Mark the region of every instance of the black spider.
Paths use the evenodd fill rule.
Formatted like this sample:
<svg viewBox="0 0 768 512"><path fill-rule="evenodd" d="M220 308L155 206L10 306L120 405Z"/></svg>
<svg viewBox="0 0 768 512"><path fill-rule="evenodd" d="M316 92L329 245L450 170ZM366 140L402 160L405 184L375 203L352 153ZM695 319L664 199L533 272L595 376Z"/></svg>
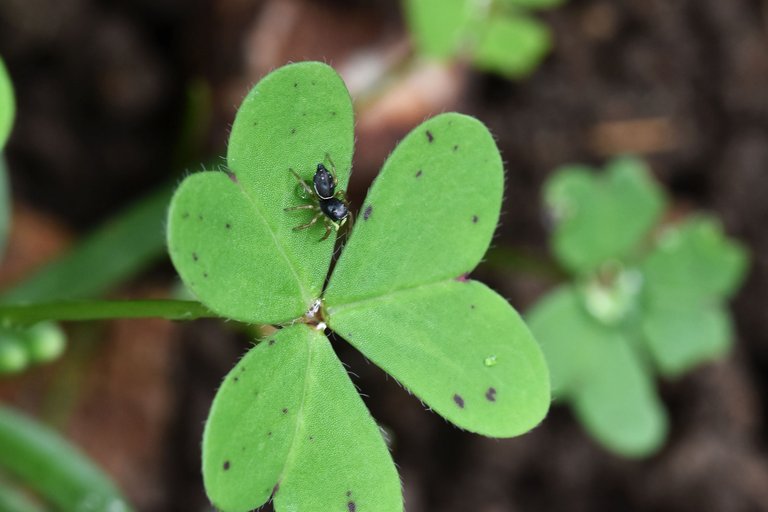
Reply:
<svg viewBox="0 0 768 512"><path fill-rule="evenodd" d="M322 163L318 163L316 171L313 177L311 186L294 171L290 170L302 188L315 203L285 208L286 211L309 209L317 212L311 220L305 224L292 228L296 231L311 228L322 216L326 231L320 241L326 240L330 235L332 229L338 231L349 219L350 227L352 223L352 216L344 191L336 190L337 182L335 166L328 155L326 155L331 164L332 171L328 170Z"/></svg>

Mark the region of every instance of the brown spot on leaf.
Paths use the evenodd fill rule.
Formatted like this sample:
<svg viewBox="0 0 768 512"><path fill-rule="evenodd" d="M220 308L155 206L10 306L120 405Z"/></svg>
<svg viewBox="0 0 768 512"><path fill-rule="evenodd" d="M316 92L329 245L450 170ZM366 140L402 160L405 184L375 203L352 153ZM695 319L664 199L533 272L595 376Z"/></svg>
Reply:
<svg viewBox="0 0 768 512"><path fill-rule="evenodd" d="M454 152L458 150L459 146L458 145L454 145L453 148L453 150Z"/></svg>
<svg viewBox="0 0 768 512"><path fill-rule="evenodd" d="M364 220L368 220L372 212L372 206L370 205L365 208L363 216Z"/></svg>
<svg viewBox="0 0 768 512"><path fill-rule="evenodd" d="M496 398L496 389L493 387L489 387L486 393L485 392L485 396L488 401L495 402Z"/></svg>
<svg viewBox="0 0 768 512"><path fill-rule="evenodd" d="M427 138L429 143L432 143L434 141L434 137L432 133L428 130L427 129L426 134Z"/></svg>
<svg viewBox="0 0 768 512"><path fill-rule="evenodd" d="M230 469L230 460L229 462L228 460L223 463L223 468L226 472L227 471Z"/></svg>
<svg viewBox="0 0 768 512"><path fill-rule="evenodd" d="M473 215L472 217L472 221L473 223L477 223L479 219L477 215Z"/></svg>
<svg viewBox="0 0 768 512"><path fill-rule="evenodd" d="M351 512L356 512L357 508L356 509L356 504L355 502L350 500L347 504L348 511Z"/></svg>
<svg viewBox="0 0 768 512"><path fill-rule="evenodd" d="M464 399L458 394L454 394L453 399L456 404L461 408L464 408L465 404Z"/></svg>
<svg viewBox="0 0 768 512"><path fill-rule="evenodd" d="M283 408L282 411L283 414L287 414L288 413L288 409L287 408Z"/></svg>
<svg viewBox="0 0 768 512"><path fill-rule="evenodd" d="M423 174L422 170L418 170L415 175L416 178L418 178Z"/></svg>

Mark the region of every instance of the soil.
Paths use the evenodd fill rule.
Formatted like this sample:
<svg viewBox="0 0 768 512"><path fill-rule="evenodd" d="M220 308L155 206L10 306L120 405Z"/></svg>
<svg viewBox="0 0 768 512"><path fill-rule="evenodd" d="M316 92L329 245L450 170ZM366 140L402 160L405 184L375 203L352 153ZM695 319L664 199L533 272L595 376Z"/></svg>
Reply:
<svg viewBox="0 0 768 512"><path fill-rule="evenodd" d="M555 50L531 77L518 83L458 67L428 84L445 92L438 106L424 101L410 117L453 108L477 116L492 129L507 165L506 209L495 242L545 256L547 233L539 201L540 184L554 168L569 162L600 164L614 155L632 152L645 157L679 209L706 209L722 217L727 232L747 245L753 255L748 280L732 304L738 338L731 356L659 385L671 417L671 437L661 453L644 461L624 460L608 454L587 437L568 410L556 404L547 420L530 434L511 440L493 440L462 432L429 411L344 342L333 343L340 357L353 368L373 415L391 433L393 454L403 480L408 511L679 511L748 512L768 509L768 200L768 4L759 0L575 0L540 16L554 29ZM289 60L322 59L343 67L362 49L381 55L398 46L405 36L398 9L383 0L310 1L168 0L58 2L32 0L0 2L0 49L18 88L19 118L7 151L15 198L24 210L48 217L59 228L49 235L59 240L66 232L83 233L142 193L179 176L181 170L224 153L228 124L247 87L266 71ZM73 339L84 339L60 363L0 384L0 397L58 424L115 477L141 511L203 510L206 504L199 470L201 429L220 379L248 346L247 338L214 321L183 325L122 322L101 328L72 328ZM394 143L414 123L391 119L359 133L353 201L359 206L367 184ZM553 283L521 275L484 269L481 275L522 311ZM203 84L205 130L190 149L182 136L192 83ZM134 297L161 293L172 284L172 268L164 262L120 292ZM60 388L56 376L80 374Z"/></svg>

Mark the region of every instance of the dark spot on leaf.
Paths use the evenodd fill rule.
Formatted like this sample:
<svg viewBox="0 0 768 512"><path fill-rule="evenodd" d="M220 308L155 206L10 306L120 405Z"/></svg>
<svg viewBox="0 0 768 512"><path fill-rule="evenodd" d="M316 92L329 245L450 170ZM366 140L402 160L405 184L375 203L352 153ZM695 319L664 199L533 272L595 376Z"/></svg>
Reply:
<svg viewBox="0 0 768 512"><path fill-rule="evenodd" d="M458 145L454 145L453 148L453 150L454 152L458 150L459 146Z"/></svg>
<svg viewBox="0 0 768 512"><path fill-rule="evenodd" d="M427 129L426 134L427 138L429 143L432 143L434 141L434 137L432 133L428 130Z"/></svg>
<svg viewBox="0 0 768 512"><path fill-rule="evenodd" d="M202 214L198 214L198 218L201 222L203 219L203 218Z"/></svg>
<svg viewBox="0 0 768 512"><path fill-rule="evenodd" d="M351 490L349 490L346 492L346 496L349 497L350 497L352 493Z"/></svg>
<svg viewBox="0 0 768 512"><path fill-rule="evenodd" d="M196 252L194 252L192 253L193 261L197 262L199 258Z"/></svg>
<svg viewBox="0 0 768 512"><path fill-rule="evenodd" d="M331 114L331 116L336 116L336 112L334 111L332 111Z"/></svg>
<svg viewBox="0 0 768 512"><path fill-rule="evenodd" d="M368 220L372 212L372 206L370 205L365 208L363 216L364 220Z"/></svg>
<svg viewBox="0 0 768 512"><path fill-rule="evenodd" d="M477 215L473 215L472 217L472 221L473 223L477 223L479 219Z"/></svg>
<svg viewBox="0 0 768 512"><path fill-rule="evenodd" d="M236 382L238 382L239 379L236 375L234 378L233 376L233 381Z"/></svg>
<svg viewBox="0 0 768 512"><path fill-rule="evenodd" d="M314 439L314 437L313 436L309 436L309 441L313 441Z"/></svg>
<svg viewBox="0 0 768 512"><path fill-rule="evenodd" d="M493 387L489 387L486 393L485 392L485 396L488 401L495 402L496 398L496 389Z"/></svg>
<svg viewBox="0 0 768 512"><path fill-rule="evenodd" d="M302 117L306 117L307 113L306 115L306 112L302 112Z"/></svg>
<svg viewBox="0 0 768 512"><path fill-rule="evenodd" d="M226 471L230 469L230 463L229 461L225 461L223 465L223 469Z"/></svg>
<svg viewBox="0 0 768 512"><path fill-rule="evenodd" d="M230 223L226 223L225 226L226 229L230 229L231 228L231 224Z"/></svg>
<svg viewBox="0 0 768 512"><path fill-rule="evenodd" d="M349 501L347 505L348 511L351 512L356 512L356 505L354 501Z"/></svg>
<svg viewBox="0 0 768 512"><path fill-rule="evenodd" d="M293 86L296 87L298 86L298 83L296 82L294 82Z"/></svg>
<svg viewBox="0 0 768 512"><path fill-rule="evenodd" d="M418 170L415 175L416 178L418 178L423 174L422 171L423 170Z"/></svg>
<svg viewBox="0 0 768 512"><path fill-rule="evenodd" d="M270 437L272 436L272 432L270 431L268 431L267 436Z"/></svg>
<svg viewBox="0 0 768 512"><path fill-rule="evenodd" d="M270 339L268 342L269 347L270 346L274 345L275 341L274 339Z"/></svg>
<svg viewBox="0 0 768 512"><path fill-rule="evenodd" d="M203 276L204 278L208 278L208 273L206 272L204 272Z"/></svg>
<svg viewBox="0 0 768 512"><path fill-rule="evenodd" d="M183 219L187 219L189 217L189 213L188 212L184 212L182 216Z"/></svg>
<svg viewBox="0 0 768 512"><path fill-rule="evenodd" d="M453 398L454 402L461 408L464 408L465 405L464 400L460 395L456 394L454 394Z"/></svg>
<svg viewBox="0 0 768 512"><path fill-rule="evenodd" d="M311 81L311 85L314 85L312 86L316 85L316 83L313 79L313 81Z"/></svg>
<svg viewBox="0 0 768 512"><path fill-rule="evenodd" d="M294 128L292 128L290 133L292 134L292 135L296 133L296 129Z"/></svg>
<svg viewBox="0 0 768 512"><path fill-rule="evenodd" d="M283 414L287 414L288 410L287 408L283 408L282 411Z"/></svg>
<svg viewBox="0 0 768 512"><path fill-rule="evenodd" d="M470 308L474 310L475 308L475 306L476 305L472 304L471 303Z"/></svg>

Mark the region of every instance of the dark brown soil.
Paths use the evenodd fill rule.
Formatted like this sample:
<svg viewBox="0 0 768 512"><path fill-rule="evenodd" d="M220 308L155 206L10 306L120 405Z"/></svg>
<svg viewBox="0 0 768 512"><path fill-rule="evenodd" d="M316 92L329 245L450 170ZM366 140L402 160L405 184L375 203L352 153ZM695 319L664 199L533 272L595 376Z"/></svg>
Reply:
<svg viewBox="0 0 768 512"><path fill-rule="evenodd" d="M585 435L567 410L557 406L542 425L524 437L499 442L459 431L432 413L343 342L334 343L341 358L352 366L373 415L392 433L394 457L403 478L408 512L596 511L745 512L768 510L768 200L768 4L757 0L575 0L543 17L555 30L556 50L530 79L516 83L471 71L454 108L478 116L494 131L508 167L505 212L496 243L546 254L546 233L538 199L540 185L552 169L569 161L600 164L612 155L633 151L645 156L679 208L709 209L722 217L728 233L742 240L752 251L752 270L733 307L739 339L731 357L659 386L672 416L671 440L660 454L646 461L623 460L607 454ZM82 231L152 187L175 177L185 163L221 154L234 107L262 67L277 65L262 56L271 33L253 35L260 17L277 2L174 0L47 2L0 2L0 48L18 88L19 119L7 152L16 199ZM205 502L199 470L202 423L218 383L246 347L247 340L216 322L198 322L157 337L174 349L146 353L158 363L147 381L161 389L121 394L117 382L108 397L114 409L99 408L99 393L85 393L96 405L75 407L76 418L64 424L85 449L114 473L141 511L202 510ZM389 2L291 2L313 22L279 40L278 60L313 58L342 61L356 45L384 45L403 36L399 13ZM188 85L198 78L210 87L212 114L209 133L192 151L179 149ZM141 359L113 355L127 345L110 329L109 343L78 359L92 379L107 373L130 388L133 371L113 375L116 364L140 364ZM520 309L532 303L548 282L486 270L482 273ZM37 411L42 400L29 398L47 374L43 370L12 383L0 395ZM110 410L119 416L123 399L144 413L143 428L125 434L129 421L105 420ZM109 454L122 435L145 435L153 450L124 450ZM171 279L164 266L145 280L164 287ZM376 133L360 137L357 152L376 146ZM355 169L363 176L375 174L375 166L364 163ZM143 405L141 398L155 392L164 397ZM317 39L330 41L323 51L315 48Z"/></svg>

